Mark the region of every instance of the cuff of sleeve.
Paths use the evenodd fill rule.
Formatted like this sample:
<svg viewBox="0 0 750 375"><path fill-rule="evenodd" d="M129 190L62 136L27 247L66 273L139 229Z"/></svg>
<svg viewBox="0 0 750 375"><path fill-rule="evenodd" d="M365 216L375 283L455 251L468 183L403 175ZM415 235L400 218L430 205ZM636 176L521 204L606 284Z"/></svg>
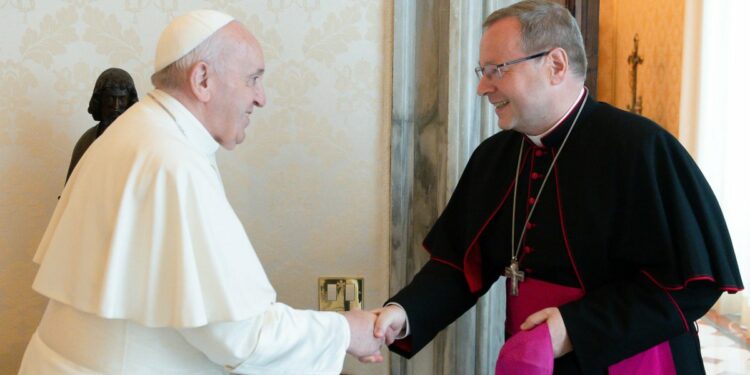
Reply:
<svg viewBox="0 0 750 375"><path fill-rule="evenodd" d="M344 348L346 352L349 348L351 344L351 328L346 318L341 314L336 314L338 315L340 319L342 324L345 328L346 333L344 341Z"/></svg>
<svg viewBox="0 0 750 375"><path fill-rule="evenodd" d="M392 305L396 306L401 309L404 310L404 313L406 317L405 326L403 330L394 338L397 340L399 340L409 336L410 332L410 328L408 315L403 307L398 303L394 302L390 302L385 305L386 307Z"/></svg>
<svg viewBox="0 0 750 375"><path fill-rule="evenodd" d="M274 314L267 314L254 354L236 367L230 369L232 373L243 374L294 374L327 375L340 374L342 370L347 348L351 339L349 324L343 315L335 312L325 312L306 310L296 310L280 303L275 303L272 309Z"/></svg>

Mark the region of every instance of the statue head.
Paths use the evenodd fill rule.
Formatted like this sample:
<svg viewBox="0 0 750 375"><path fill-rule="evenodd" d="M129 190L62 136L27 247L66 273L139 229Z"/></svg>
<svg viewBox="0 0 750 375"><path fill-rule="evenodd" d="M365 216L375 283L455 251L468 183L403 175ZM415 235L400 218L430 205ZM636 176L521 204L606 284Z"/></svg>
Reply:
<svg viewBox="0 0 750 375"><path fill-rule="evenodd" d="M100 74L96 82L89 104L88 111L96 121L112 122L128 108L138 101L137 92L132 77L124 70L117 68L109 68Z"/></svg>

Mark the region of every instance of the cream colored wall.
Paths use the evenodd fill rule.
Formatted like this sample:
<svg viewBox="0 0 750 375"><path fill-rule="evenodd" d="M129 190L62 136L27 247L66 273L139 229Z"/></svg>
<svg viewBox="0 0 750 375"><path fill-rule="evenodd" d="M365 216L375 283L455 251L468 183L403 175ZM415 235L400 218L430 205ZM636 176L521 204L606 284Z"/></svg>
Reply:
<svg viewBox="0 0 750 375"><path fill-rule="evenodd" d="M317 308L316 287L318 275L352 275L365 277L365 308L379 307L388 294L389 148L392 2L387 0L276 0L256 1L140 0L100 1L80 0L58 1L0 1L0 220L0 332L4 332L0 353L0 374L15 373L28 338L36 325L46 301L29 289L36 271L31 259L61 190L73 145L80 135L95 123L85 110L97 75L110 66L122 67L133 75L141 98L150 90L149 77L156 39L170 18L193 8L212 8L226 11L244 22L260 40L266 53L268 106L255 112L245 142L232 152L220 151L219 160L228 196L246 228L281 300L299 308ZM348 361L345 370L349 373L385 374L388 366L365 367Z"/></svg>
<svg viewBox="0 0 750 375"><path fill-rule="evenodd" d="M658 123L677 136L679 132L684 22L685 0L600 0L599 66L598 77L598 100L605 101L624 109L631 103L630 72L631 68L627 61L634 48L633 40L634 34L639 33L639 55L645 60L638 68L638 95L642 96L642 114Z"/></svg>

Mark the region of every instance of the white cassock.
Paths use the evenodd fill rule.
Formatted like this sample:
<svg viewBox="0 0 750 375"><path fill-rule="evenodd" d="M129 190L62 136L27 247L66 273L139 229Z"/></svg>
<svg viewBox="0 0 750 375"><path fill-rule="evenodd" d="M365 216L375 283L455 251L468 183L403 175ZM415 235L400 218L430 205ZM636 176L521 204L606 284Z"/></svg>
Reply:
<svg viewBox="0 0 750 375"><path fill-rule="evenodd" d="M338 313L296 310L275 301L276 295L240 222L226 198L214 155L219 146L197 119L174 98L157 89L120 116L86 152L68 182L33 260L41 265L32 288L51 299L46 312L25 353L19 374L281 374L339 374L351 336L345 318Z"/></svg>

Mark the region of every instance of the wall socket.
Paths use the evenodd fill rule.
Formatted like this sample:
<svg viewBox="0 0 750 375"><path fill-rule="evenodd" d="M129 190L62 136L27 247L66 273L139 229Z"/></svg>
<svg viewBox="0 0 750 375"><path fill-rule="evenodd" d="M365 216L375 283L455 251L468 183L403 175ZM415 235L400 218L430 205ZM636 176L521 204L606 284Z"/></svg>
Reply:
<svg viewBox="0 0 750 375"><path fill-rule="evenodd" d="M319 306L319 311L348 311L354 309L363 309L363 301L364 279L360 277L319 277L318 282Z"/></svg>

